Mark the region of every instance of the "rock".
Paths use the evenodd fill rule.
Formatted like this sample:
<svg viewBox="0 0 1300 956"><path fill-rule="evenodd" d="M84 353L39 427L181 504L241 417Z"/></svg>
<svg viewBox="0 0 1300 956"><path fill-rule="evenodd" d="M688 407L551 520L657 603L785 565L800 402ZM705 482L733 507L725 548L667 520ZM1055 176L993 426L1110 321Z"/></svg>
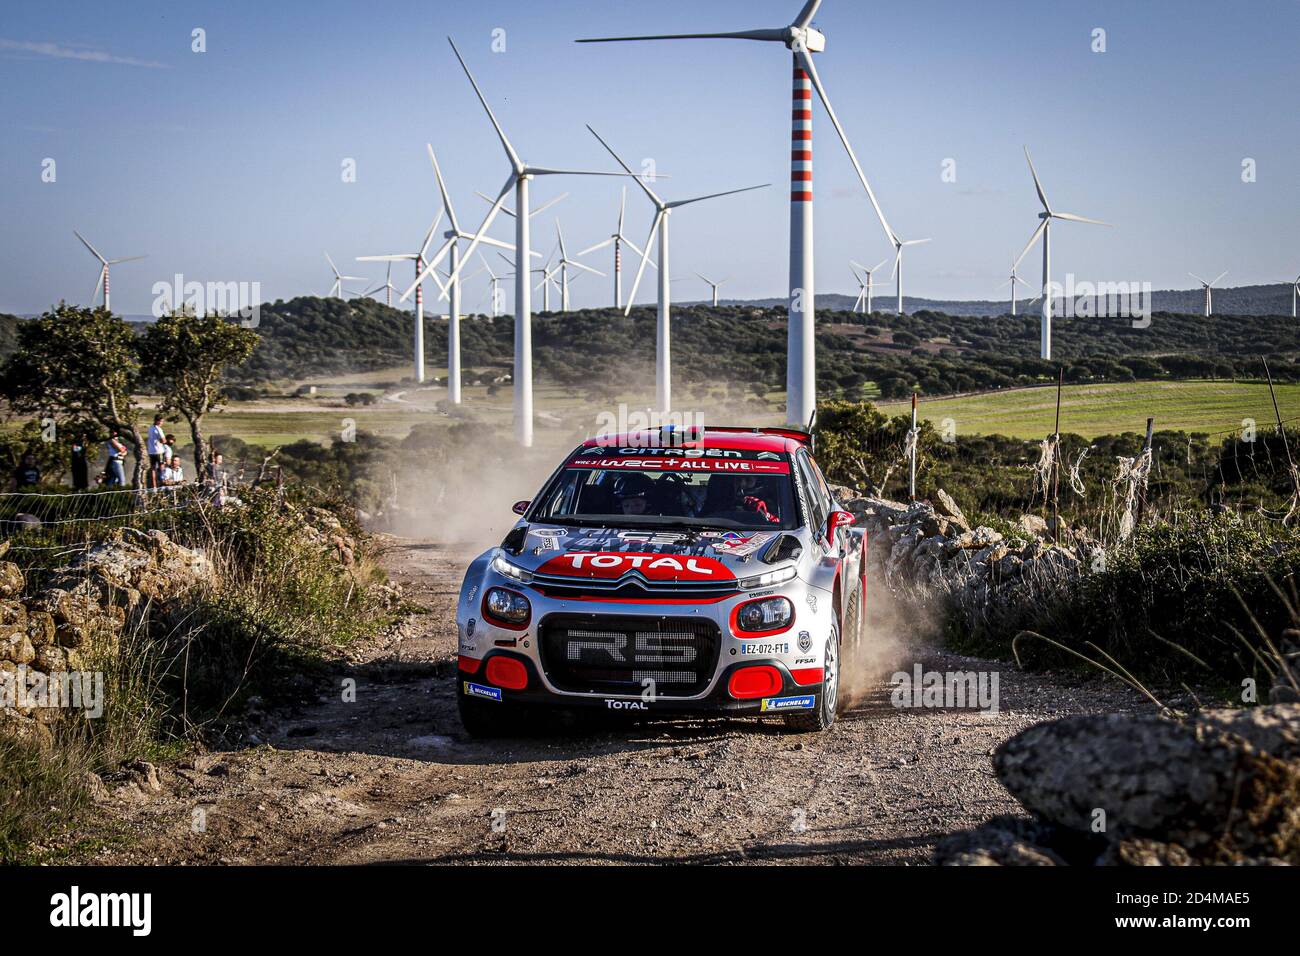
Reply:
<svg viewBox="0 0 1300 956"><path fill-rule="evenodd" d="M1196 864L1191 855L1184 847L1147 838L1131 838L1110 843L1096 862L1102 866L1190 866Z"/></svg>
<svg viewBox="0 0 1300 956"><path fill-rule="evenodd" d="M1035 842L1051 832L1051 828L1035 822L1013 817L1000 817L992 820L973 830L958 832L945 837L936 844L934 863L944 866L1061 866L1067 863L1059 854Z"/></svg>
<svg viewBox="0 0 1300 956"><path fill-rule="evenodd" d="M982 526L971 531L965 531L951 541L952 545L958 550L980 550L1003 541L1003 537L998 531Z"/></svg>
<svg viewBox="0 0 1300 956"><path fill-rule="evenodd" d="M25 586L25 578L18 565L7 561L0 561L0 598L9 598L19 596Z"/></svg>
<svg viewBox="0 0 1300 956"><path fill-rule="evenodd" d="M927 537L940 536L946 537L948 535L951 523L947 518L934 514L929 514L924 517L920 523L921 532Z"/></svg>
<svg viewBox="0 0 1300 956"><path fill-rule="evenodd" d="M27 634L25 629L16 629L0 634L0 659L10 661L16 664L30 664L36 658L36 651Z"/></svg>
<svg viewBox="0 0 1300 956"><path fill-rule="evenodd" d="M1023 572L1024 562L1017 554L1007 553L1000 558L997 563L997 573L1000 578L1012 578L1017 577Z"/></svg>
<svg viewBox="0 0 1300 956"><path fill-rule="evenodd" d="M1082 833L1091 832L1098 810L1104 811L1108 841L1144 837L1185 847L1193 856L1216 862L1235 862L1243 855L1300 860L1300 705L1275 705L1238 711L1206 711L1181 723L1160 717L1116 714L1067 718L1033 726L1005 742L995 753L994 766L1001 783L1031 812L1043 820Z"/></svg>
<svg viewBox="0 0 1300 956"><path fill-rule="evenodd" d="M1024 514L1017 522L1017 527L1033 538L1046 539L1049 535L1049 526L1046 520L1036 515Z"/></svg>
<svg viewBox="0 0 1300 956"><path fill-rule="evenodd" d="M144 791L151 793L160 793L163 789L156 766L146 760L135 760L126 767L132 781Z"/></svg>
<svg viewBox="0 0 1300 956"><path fill-rule="evenodd" d="M26 627L28 636L36 648L55 642L55 625L52 615L43 611L31 611L28 616Z"/></svg>
<svg viewBox="0 0 1300 956"><path fill-rule="evenodd" d="M963 530L969 530L971 526L964 514L955 501L945 490L939 489L936 495L935 509L936 513L949 519L961 526Z"/></svg>

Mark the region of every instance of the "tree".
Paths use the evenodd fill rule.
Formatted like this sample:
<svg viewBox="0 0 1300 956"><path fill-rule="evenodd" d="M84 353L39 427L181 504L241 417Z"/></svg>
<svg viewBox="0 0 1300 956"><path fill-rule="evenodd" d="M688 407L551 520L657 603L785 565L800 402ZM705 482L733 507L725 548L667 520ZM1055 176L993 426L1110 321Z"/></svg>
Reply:
<svg viewBox="0 0 1300 956"><path fill-rule="evenodd" d="M131 447L135 460L131 482L141 489L144 466L143 445L136 424L139 411L132 398L140 377L136 338L130 327L120 318L101 308L80 308L61 302L56 308L18 326L18 348L0 367L0 390L16 412L59 413L65 420L93 422L109 432L114 432Z"/></svg>
<svg viewBox="0 0 1300 956"><path fill-rule="evenodd" d="M222 399L222 385L226 370L244 364L260 339L257 334L220 315L197 316L186 310L177 310L149 326L139 342L143 377L149 386L158 390L161 397L159 412L164 415L175 412L181 414L188 423L193 441L196 475L205 476L210 452L202 430L203 417Z"/></svg>

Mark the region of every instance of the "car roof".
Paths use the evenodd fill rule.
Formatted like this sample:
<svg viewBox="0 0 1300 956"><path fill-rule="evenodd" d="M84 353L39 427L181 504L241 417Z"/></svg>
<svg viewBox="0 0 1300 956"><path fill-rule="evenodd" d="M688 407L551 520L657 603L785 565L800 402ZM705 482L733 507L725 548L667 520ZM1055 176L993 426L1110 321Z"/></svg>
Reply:
<svg viewBox="0 0 1300 956"><path fill-rule="evenodd" d="M673 430L658 431L648 430L593 437L584 441L581 447L654 447L713 448L723 450L769 451L793 454L799 447L808 445L810 440L806 433L793 429L716 426L702 430L683 429L684 436L679 439Z"/></svg>

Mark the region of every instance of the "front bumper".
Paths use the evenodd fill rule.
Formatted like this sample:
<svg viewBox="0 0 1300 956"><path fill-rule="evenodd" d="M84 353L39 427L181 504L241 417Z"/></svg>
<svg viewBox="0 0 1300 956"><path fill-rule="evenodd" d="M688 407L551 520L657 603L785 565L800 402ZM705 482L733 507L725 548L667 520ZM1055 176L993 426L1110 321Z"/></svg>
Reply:
<svg viewBox="0 0 1300 956"><path fill-rule="evenodd" d="M593 709L643 716L684 716L706 714L740 716L779 716L785 713L813 710L820 705L823 683L798 684L785 663L774 659L750 658L720 666L717 678L703 696L688 698L658 696L650 699L630 695L560 692L548 688L535 661L525 655L493 649L487 653L472 671L458 665L458 693L463 696L500 704L527 705L558 709L570 708ZM759 698L737 699L728 690L731 674L737 670L754 666L771 666L781 675L782 684L780 690ZM492 657L505 657L520 662L528 673L527 686L520 691L496 687L485 677Z"/></svg>

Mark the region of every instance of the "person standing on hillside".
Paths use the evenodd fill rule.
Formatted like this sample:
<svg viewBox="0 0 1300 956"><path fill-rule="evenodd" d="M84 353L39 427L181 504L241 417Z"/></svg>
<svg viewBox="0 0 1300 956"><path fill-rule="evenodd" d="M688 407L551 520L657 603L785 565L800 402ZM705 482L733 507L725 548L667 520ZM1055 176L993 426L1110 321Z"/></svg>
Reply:
<svg viewBox="0 0 1300 956"><path fill-rule="evenodd" d="M127 447L119 438L115 430L111 434L106 446L108 453L107 477L106 485L113 487L125 487L125 477L124 464L127 452Z"/></svg>
<svg viewBox="0 0 1300 956"><path fill-rule="evenodd" d="M155 415L153 422L147 433L146 448L150 463L146 480L147 487L156 488L160 485L162 469L166 460L164 448L165 434L162 426L163 416Z"/></svg>
<svg viewBox="0 0 1300 956"><path fill-rule="evenodd" d="M73 438L71 445L71 470L73 487L75 491L86 491L89 486L87 451L84 435Z"/></svg>

